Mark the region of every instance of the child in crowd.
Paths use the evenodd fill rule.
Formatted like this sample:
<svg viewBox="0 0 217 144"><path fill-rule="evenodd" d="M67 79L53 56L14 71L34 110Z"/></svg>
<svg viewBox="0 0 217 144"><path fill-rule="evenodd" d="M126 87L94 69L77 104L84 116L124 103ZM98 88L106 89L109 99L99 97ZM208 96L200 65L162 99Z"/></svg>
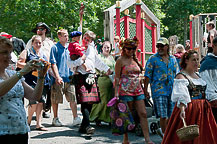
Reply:
<svg viewBox="0 0 217 144"><path fill-rule="evenodd" d="M78 58L83 56L84 54L85 47L81 47L79 43L81 35L82 35L82 33L78 31L74 31L70 33L70 38L72 38L72 42L69 44L68 49L70 53L70 58L71 60L75 60L78 59ZM82 67L88 72L91 70L86 66L85 62L83 65L82 63ZM76 69L78 68L74 69L74 72L76 72Z"/></svg>

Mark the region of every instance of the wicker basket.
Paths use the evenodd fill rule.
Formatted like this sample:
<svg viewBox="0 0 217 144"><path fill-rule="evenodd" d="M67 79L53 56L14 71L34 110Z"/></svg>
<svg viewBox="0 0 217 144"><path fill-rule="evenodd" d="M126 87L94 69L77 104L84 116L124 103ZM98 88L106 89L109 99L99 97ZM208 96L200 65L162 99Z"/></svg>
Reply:
<svg viewBox="0 0 217 144"><path fill-rule="evenodd" d="M199 126L197 125L191 125L187 126L185 121L184 118L182 118L184 125L185 126L181 128L176 131L176 132L178 136L181 141L187 141L192 140L197 137L199 136Z"/></svg>

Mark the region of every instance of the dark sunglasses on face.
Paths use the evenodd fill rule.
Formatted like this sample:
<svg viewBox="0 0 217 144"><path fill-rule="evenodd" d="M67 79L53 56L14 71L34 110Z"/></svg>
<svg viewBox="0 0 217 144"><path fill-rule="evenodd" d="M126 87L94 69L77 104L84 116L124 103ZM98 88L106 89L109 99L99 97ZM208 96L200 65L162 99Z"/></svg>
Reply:
<svg viewBox="0 0 217 144"><path fill-rule="evenodd" d="M165 46L163 44L159 44L155 47L159 48L163 48Z"/></svg>
<svg viewBox="0 0 217 144"><path fill-rule="evenodd" d="M45 29L43 28L39 28L36 30L42 31Z"/></svg>
<svg viewBox="0 0 217 144"><path fill-rule="evenodd" d="M136 50L137 47L130 48L126 47L125 47L128 51L132 50Z"/></svg>

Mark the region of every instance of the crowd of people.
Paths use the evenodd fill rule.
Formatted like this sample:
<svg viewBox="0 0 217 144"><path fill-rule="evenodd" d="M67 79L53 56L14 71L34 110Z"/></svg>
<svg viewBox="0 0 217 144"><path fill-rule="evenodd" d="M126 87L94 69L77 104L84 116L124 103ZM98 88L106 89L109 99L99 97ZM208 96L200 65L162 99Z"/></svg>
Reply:
<svg viewBox="0 0 217 144"><path fill-rule="evenodd" d="M188 125L195 124L199 125L199 129L200 135L189 143L201 144L208 143L216 144L217 134L217 38L210 31L210 37L208 42L209 52L202 60L200 65L197 51L190 49L189 45L184 46L180 44L176 46L176 54L172 55L170 53L169 42L167 38L162 37L156 42L157 53L149 57L144 68L140 63L136 56L136 51L140 42L136 37L124 39L117 36L114 39L114 50L110 41L97 41L97 47L94 42L96 37L95 33L91 31L82 32L76 31L70 33L65 29L58 30L57 34L59 41L55 43L47 37L51 30L47 24L40 21L32 31L35 33L26 45L23 41L18 42L21 44L19 48L13 43L12 36L6 33L1 33L0 40L0 131L0 139L10 144L14 138L19 143L28 143L28 131L29 133L33 114L36 112L36 125L35 129L41 131L49 130L42 125L42 117L46 117L46 112L49 107L49 102L52 108L53 114L52 125L59 127L63 125L59 117L58 110L59 104L63 103L63 95L69 103L72 113L72 117L73 125L80 125L78 132L88 134L94 134L95 128L91 126L91 122L95 122L97 126L103 125L101 122L111 123L110 110L112 109L106 105L114 97L126 103L132 112L134 108L139 115L139 120L146 144L154 144L150 138L149 133L147 114L144 99L148 99L152 98L154 105L154 111L156 118L160 119L159 123L160 127L156 132L163 138L162 143L168 144L171 143L182 143L176 134L176 130L183 127L182 119L184 119ZM123 136L123 144L130 144L130 139L126 131ZM28 117L26 115L23 98L29 99L28 110ZM81 104L82 121L77 112L77 104ZM12 57L13 52L20 56L15 61ZM140 79L143 71L145 70L144 79ZM17 68L8 66L15 63ZM151 93L147 90L150 83Z"/></svg>

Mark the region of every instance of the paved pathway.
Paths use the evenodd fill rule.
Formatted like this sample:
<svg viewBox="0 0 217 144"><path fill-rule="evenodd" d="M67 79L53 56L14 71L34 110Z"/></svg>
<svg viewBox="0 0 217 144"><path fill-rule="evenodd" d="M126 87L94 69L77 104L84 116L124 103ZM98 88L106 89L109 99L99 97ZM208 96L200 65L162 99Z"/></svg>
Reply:
<svg viewBox="0 0 217 144"><path fill-rule="evenodd" d="M110 129L109 125L105 124L104 124L100 127L96 127L94 123L92 123L92 126L96 128L96 131L94 135L90 136L85 135L78 133L78 126L72 126L72 113L70 109L69 105L64 98L64 103L59 105L59 116L60 120L63 124L63 126L61 127L55 127L51 126L52 120L52 118L43 119L42 122L43 125L49 129L45 132L33 130L35 129L36 120L32 120L31 129L29 141L29 144L70 144L68 143L77 144L114 144L112 143L116 144L121 143L122 139L122 136L113 136ZM144 142L144 138L136 135L135 133L130 133L129 136L132 144L143 144ZM151 134L151 138L156 144L160 144L162 139L157 135ZM83 118L80 112L80 107L78 104L78 111L79 117ZM28 104L27 100L25 103ZM51 117L53 116L51 112Z"/></svg>

